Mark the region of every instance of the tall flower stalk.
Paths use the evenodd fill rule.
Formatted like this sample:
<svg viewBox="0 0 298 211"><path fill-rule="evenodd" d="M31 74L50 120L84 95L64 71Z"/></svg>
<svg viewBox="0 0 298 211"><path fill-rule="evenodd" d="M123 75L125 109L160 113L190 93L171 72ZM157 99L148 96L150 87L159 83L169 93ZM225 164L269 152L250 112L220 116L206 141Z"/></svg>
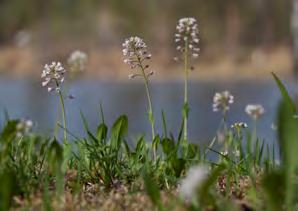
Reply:
<svg viewBox="0 0 298 211"><path fill-rule="evenodd" d="M61 90L61 86L64 81L65 77L64 76L66 72L66 71L60 62L53 62L50 64L46 64L42 72L41 77L43 79L42 86L47 87L48 92L52 92L55 91L59 96L61 106L63 122L64 130L64 140L66 143L67 139L67 125L65 107L64 98Z"/></svg>
<svg viewBox="0 0 298 211"><path fill-rule="evenodd" d="M189 108L188 103L188 82L190 66L190 62L189 61L191 57L196 58L198 57L198 54L200 50L198 47L199 42L198 33L199 33L198 29L198 25L196 19L189 17L187 18L183 18L179 20L177 25L176 28L177 32L175 35L175 41L177 44L177 50L182 53L183 57L184 65L184 103L183 110L184 134L183 132L184 141L188 141L188 125L187 127L188 117Z"/></svg>
<svg viewBox="0 0 298 211"><path fill-rule="evenodd" d="M220 144L224 144L223 146L224 150L224 154L228 154L229 148L232 143L231 144L231 139L229 138L230 134L227 125L227 113L230 109L230 105L234 103L234 96L228 91L223 91L221 92L216 92L213 98L213 102L212 106L214 112L221 112L222 114L222 120L220 124L219 128L217 132L217 139Z"/></svg>
<svg viewBox="0 0 298 211"><path fill-rule="evenodd" d="M154 146L155 130L155 123L153 113L153 109L150 90L149 87L149 79L154 73L153 71L149 71L149 65L144 63L146 62L146 61L151 59L151 55L148 51L147 45L146 44L141 38L137 37L131 37L127 39L126 39L124 43L122 44L123 48L124 62L125 63L129 65L131 69L139 69L140 71L141 72L136 72L129 75L129 78L132 79L139 77L143 78L145 86L148 103L148 115L149 121L151 125L152 139L153 153L154 161L156 158L156 147Z"/></svg>

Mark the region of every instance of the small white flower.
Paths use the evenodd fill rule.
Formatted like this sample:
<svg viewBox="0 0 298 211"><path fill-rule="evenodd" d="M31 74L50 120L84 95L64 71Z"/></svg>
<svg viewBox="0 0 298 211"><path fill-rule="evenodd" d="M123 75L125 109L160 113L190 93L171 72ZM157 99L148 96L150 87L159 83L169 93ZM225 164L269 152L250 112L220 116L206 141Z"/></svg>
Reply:
<svg viewBox="0 0 298 211"><path fill-rule="evenodd" d="M135 68L137 63L140 61L148 59L152 58L151 57L151 55L148 51L146 43L140 38L138 37L130 37L130 38L125 40L125 41L122 45L124 49L123 50L123 54L125 58L124 61L124 63L128 64L132 67L130 68Z"/></svg>
<svg viewBox="0 0 298 211"><path fill-rule="evenodd" d="M179 191L181 195L184 199L190 199L196 195L196 192L198 189L207 178L209 171L208 167L204 165L197 165L199 166L194 166L190 168L188 172L186 177L181 181L181 185L179 189Z"/></svg>
<svg viewBox="0 0 298 211"><path fill-rule="evenodd" d="M77 50L73 52L72 52L67 61L70 68L70 71L77 72L81 72L85 70L88 57L86 53L85 53L81 51Z"/></svg>
<svg viewBox="0 0 298 211"><path fill-rule="evenodd" d="M147 77L154 75L156 73L154 71L150 71L147 75Z"/></svg>
<svg viewBox="0 0 298 211"><path fill-rule="evenodd" d="M230 152L226 149L220 152L220 154L224 156L227 156L229 153Z"/></svg>
<svg viewBox="0 0 298 211"><path fill-rule="evenodd" d="M242 122L237 122L231 125L232 130L233 129L238 129L236 130L240 129L243 129L248 127L246 123Z"/></svg>
<svg viewBox="0 0 298 211"><path fill-rule="evenodd" d="M249 116L255 120L257 120L261 116L263 115L265 111L262 105L256 104L249 104L251 105L247 105L245 109L245 111Z"/></svg>
<svg viewBox="0 0 298 211"><path fill-rule="evenodd" d="M135 74L129 74L128 77L129 79L133 79L139 75Z"/></svg>
<svg viewBox="0 0 298 211"><path fill-rule="evenodd" d="M129 65L131 69L140 68L145 72L145 70L149 68L149 65L145 65L144 63L146 60L150 60L152 56L148 51L148 49L146 44L141 38L134 36L136 37L131 37L125 40L125 41L122 45L124 49L122 50L124 57L124 63L125 63ZM137 74L130 74L129 77L131 79L136 77L134 76L140 76ZM152 71L145 75L148 77L154 73Z"/></svg>
<svg viewBox="0 0 298 211"><path fill-rule="evenodd" d="M233 153L235 156L235 157L239 158L240 156L240 150L236 149Z"/></svg>
<svg viewBox="0 0 298 211"><path fill-rule="evenodd" d="M54 90L55 90L58 92L60 91L60 87L61 85L64 81L64 76L66 72L66 70L65 70L60 62L52 62L50 65L46 64L42 72L41 77L43 79L42 86L47 87L48 91L50 92Z"/></svg>
<svg viewBox="0 0 298 211"><path fill-rule="evenodd" d="M229 110L231 108L228 106L234 102L234 98L230 93L229 91L224 91L215 94L213 100L213 111L216 112L221 110L221 111L225 112Z"/></svg>
<svg viewBox="0 0 298 211"><path fill-rule="evenodd" d="M31 131L33 126L33 122L30 120L26 119L23 119L19 120L19 121L16 126L16 132L17 130L16 136L19 138L23 136L28 135Z"/></svg>
<svg viewBox="0 0 298 211"><path fill-rule="evenodd" d="M190 54L195 58L197 58L199 54L198 54L200 50L198 47L199 42L198 33L199 35L198 25L196 19L191 17L187 17L185 18L181 18L178 22L177 26L176 27L177 32L175 35L175 41L177 44L177 50L183 52L185 52L186 48L188 49Z"/></svg>

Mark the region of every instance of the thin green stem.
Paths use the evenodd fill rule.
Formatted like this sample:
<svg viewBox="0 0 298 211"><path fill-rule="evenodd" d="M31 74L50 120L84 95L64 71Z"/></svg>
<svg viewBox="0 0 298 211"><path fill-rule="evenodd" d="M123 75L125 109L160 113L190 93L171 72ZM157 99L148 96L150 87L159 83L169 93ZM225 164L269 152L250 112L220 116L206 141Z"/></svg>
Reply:
<svg viewBox="0 0 298 211"><path fill-rule="evenodd" d="M58 91L58 92L60 99L61 106L62 110L63 123L64 129L64 140L66 143L67 139L67 128L66 117L65 106L63 96L61 90Z"/></svg>
<svg viewBox="0 0 298 211"><path fill-rule="evenodd" d="M254 144L257 139L257 119L254 119L253 122L253 131L252 140Z"/></svg>
<svg viewBox="0 0 298 211"><path fill-rule="evenodd" d="M141 66L142 73L144 77L146 92L148 101L149 109L149 114L152 115L153 115L153 110L150 91L149 89L149 85L148 78L145 73L144 68ZM152 125L152 138L153 140L155 136L154 121L155 120L151 119L153 117L150 117L150 121Z"/></svg>
<svg viewBox="0 0 298 211"><path fill-rule="evenodd" d="M142 72L142 75L144 79L146 91L146 93L148 101L148 110L149 120L151 124L152 136L152 142L154 141L155 135L155 126L153 114L153 109L151 97L149 86L149 82L148 77L145 72L145 69L142 64L140 58L138 58L139 65ZM155 161L156 159L156 149L153 149L153 155Z"/></svg>
<svg viewBox="0 0 298 211"><path fill-rule="evenodd" d="M184 69L185 73L184 84L184 106L187 106L187 110L188 108L188 72L189 74L188 69L188 42L186 39L185 43L184 60ZM188 120L188 116L187 112L185 112L184 117L184 140L187 141L188 139L188 129L187 124ZM184 108L185 110L185 107Z"/></svg>

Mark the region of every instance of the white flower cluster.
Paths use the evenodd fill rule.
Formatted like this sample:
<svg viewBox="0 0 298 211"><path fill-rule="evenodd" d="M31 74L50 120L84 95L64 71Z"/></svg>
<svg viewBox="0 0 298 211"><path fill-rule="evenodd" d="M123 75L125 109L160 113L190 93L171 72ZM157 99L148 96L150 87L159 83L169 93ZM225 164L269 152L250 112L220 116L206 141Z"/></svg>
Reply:
<svg viewBox="0 0 298 211"><path fill-rule="evenodd" d="M209 171L208 167L204 165L200 165L192 167L191 167L188 172L186 178L185 178L181 181L181 185L179 189L179 191L181 195L184 199L190 200L191 198L196 196L196 193L198 189L207 178Z"/></svg>
<svg viewBox="0 0 298 211"><path fill-rule="evenodd" d="M175 41L178 45L177 46L177 50L180 51L185 52L185 48L189 48L189 53L195 58L197 58L199 54L200 49L198 47L199 42L198 33L199 35L198 25L196 19L191 17L187 17L189 18L183 18L178 21L178 24L176 28L177 32L175 35Z"/></svg>
<svg viewBox="0 0 298 211"><path fill-rule="evenodd" d="M233 124L232 123L231 128L234 129L238 130L243 129L248 127L246 123L242 122L237 122Z"/></svg>
<svg viewBox="0 0 298 211"><path fill-rule="evenodd" d="M263 115L265 111L262 105L256 104L249 104L251 105L247 105L245 109L245 111L249 116L255 120L259 119L261 115L262 116Z"/></svg>
<svg viewBox="0 0 298 211"><path fill-rule="evenodd" d="M60 62L52 62L50 65L46 64L41 75L42 80L43 78L42 86L47 87L48 91L50 92L54 90L58 92L59 90L60 92L60 87L64 80L64 76L66 72L66 71Z"/></svg>
<svg viewBox="0 0 298 211"><path fill-rule="evenodd" d="M137 67L145 60L147 60L151 58L151 55L148 51L146 43L140 38L138 37L131 37L127 39L126 39L124 43L122 44L123 48L123 54L125 58L123 62L131 66L129 67L132 69L133 69ZM143 68L148 68L149 66L147 65Z"/></svg>
<svg viewBox="0 0 298 211"><path fill-rule="evenodd" d="M228 106L234 102L234 98L230 93L229 91L224 91L215 94L213 100L213 111L216 112L222 110L224 112L228 111L231 108Z"/></svg>
<svg viewBox="0 0 298 211"><path fill-rule="evenodd" d="M33 122L30 120L26 119L23 119L19 120L19 121L16 126L16 136L19 138L23 136L28 135L31 131L33 126Z"/></svg>
<svg viewBox="0 0 298 211"><path fill-rule="evenodd" d="M81 51L77 50L73 52L72 52L67 61L71 71L77 72L81 72L85 70L88 57L86 53L85 53Z"/></svg>

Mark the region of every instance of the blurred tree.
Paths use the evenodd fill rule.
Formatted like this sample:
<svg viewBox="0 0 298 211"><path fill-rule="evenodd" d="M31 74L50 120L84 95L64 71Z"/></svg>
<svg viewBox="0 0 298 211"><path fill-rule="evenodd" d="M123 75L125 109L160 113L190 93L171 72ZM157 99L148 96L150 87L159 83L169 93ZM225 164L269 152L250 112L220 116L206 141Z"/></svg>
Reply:
<svg viewBox="0 0 298 211"><path fill-rule="evenodd" d="M37 16L37 11L38 5L40 5L38 0L28 0L24 1L20 0L1 0L0 3L0 43L5 41L7 39L12 36L14 32L25 27L36 20Z"/></svg>
<svg viewBox="0 0 298 211"><path fill-rule="evenodd" d="M208 46L209 49L216 48L223 48L228 54L233 55L239 47L251 48L266 43L277 45L285 41L290 40L291 29L290 24L291 11L294 10L291 3L297 0L227 0L223 1L213 0L164 0L160 1L156 0L125 0L83 0L49 0L45 1L37 0L0 0L0 42L4 43L10 40L15 33L19 30L33 26L38 30L44 31L43 35L47 37L49 33L57 33L57 37L65 39L88 37L94 36L94 39L98 39L99 24L106 24L105 28L108 29L108 23L106 23L104 18L111 17L116 20L109 22L116 25L118 36L124 36L138 34L146 39L154 39L156 43L161 44L167 40L170 34L174 32L176 23L179 18L187 16L192 16L198 19L200 27L200 36L202 40L201 47Z"/></svg>
<svg viewBox="0 0 298 211"><path fill-rule="evenodd" d="M226 43L226 51L231 58L233 59L235 55L238 48L239 41L240 25L239 9L236 0L228 0L227 3L225 10L226 9L226 31L225 35Z"/></svg>
<svg viewBox="0 0 298 211"><path fill-rule="evenodd" d="M294 70L296 77L298 74L298 0L293 0L292 21L292 30L293 46L293 50L294 66Z"/></svg>

